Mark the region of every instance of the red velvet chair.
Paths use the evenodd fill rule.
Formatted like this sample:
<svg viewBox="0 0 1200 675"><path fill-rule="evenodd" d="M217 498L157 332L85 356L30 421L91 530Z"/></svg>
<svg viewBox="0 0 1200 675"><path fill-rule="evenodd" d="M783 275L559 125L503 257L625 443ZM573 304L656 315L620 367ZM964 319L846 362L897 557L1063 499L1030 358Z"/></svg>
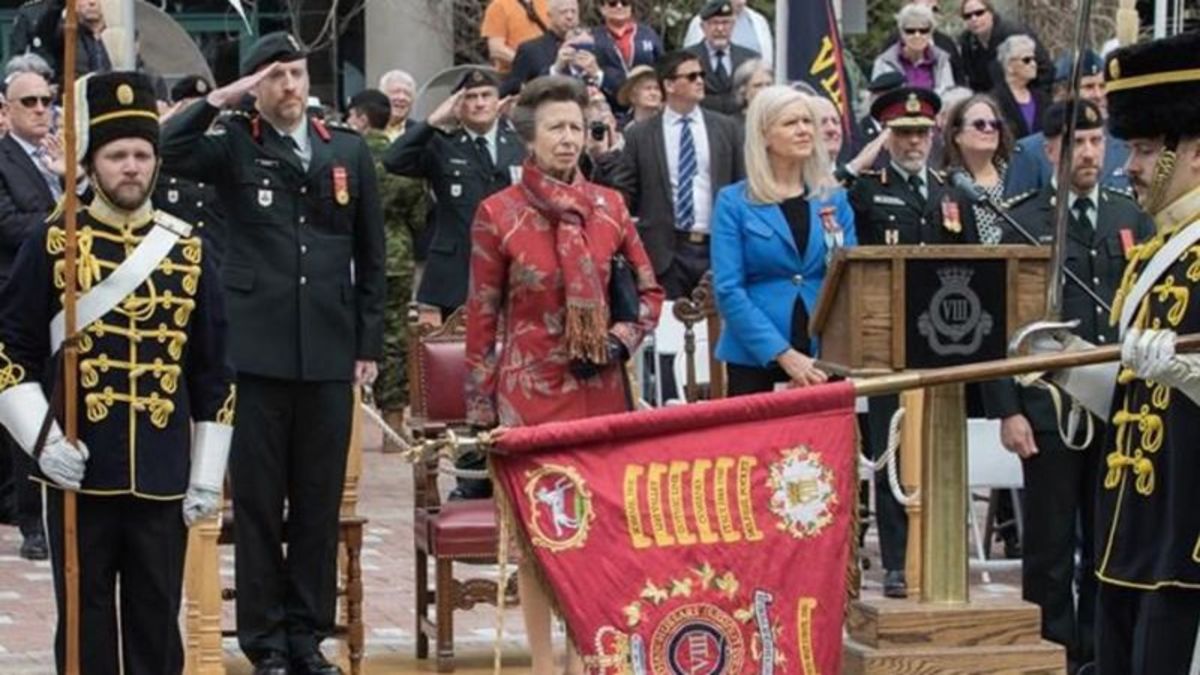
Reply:
<svg viewBox="0 0 1200 675"><path fill-rule="evenodd" d="M468 610L479 604L495 604L497 583L484 578L460 578L455 575L454 563L497 563L498 533L495 503L492 499L443 502L438 487L438 460L414 463L414 516L417 659L428 659L430 637L435 640L438 672L454 671L453 614L455 610ZM409 380L412 430L417 440L438 437L449 428L465 432L465 311L460 309L440 327L412 325L410 332ZM506 592L506 604L516 605L514 574ZM435 577L432 588L428 576L428 560L433 558L435 566ZM431 603L434 607L433 618L429 611Z"/></svg>

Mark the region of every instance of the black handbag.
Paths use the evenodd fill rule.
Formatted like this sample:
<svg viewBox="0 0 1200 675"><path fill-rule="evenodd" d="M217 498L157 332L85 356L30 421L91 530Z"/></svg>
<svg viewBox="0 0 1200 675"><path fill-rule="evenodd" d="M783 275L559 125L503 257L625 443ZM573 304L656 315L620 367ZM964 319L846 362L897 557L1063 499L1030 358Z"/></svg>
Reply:
<svg viewBox="0 0 1200 675"><path fill-rule="evenodd" d="M611 271L609 289L610 324L620 322L634 322L638 321L640 302L635 271L624 254L616 254L611 261Z"/></svg>

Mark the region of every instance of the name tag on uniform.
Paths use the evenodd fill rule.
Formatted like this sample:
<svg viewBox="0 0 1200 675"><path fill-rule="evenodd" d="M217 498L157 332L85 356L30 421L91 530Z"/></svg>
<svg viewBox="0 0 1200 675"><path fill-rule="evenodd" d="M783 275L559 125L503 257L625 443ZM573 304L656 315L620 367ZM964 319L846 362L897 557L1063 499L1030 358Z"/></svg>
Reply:
<svg viewBox="0 0 1200 675"><path fill-rule="evenodd" d="M277 168L280 164L279 160L275 159L255 157L254 161L255 165L264 168Z"/></svg>
<svg viewBox="0 0 1200 675"><path fill-rule="evenodd" d="M459 158L453 158L453 157L448 160L450 164L454 165L465 166L469 165L469 162L467 160Z"/></svg>
<svg viewBox="0 0 1200 675"><path fill-rule="evenodd" d="M873 195L873 204L879 204L895 206L904 206L905 202L900 198L889 195L877 195Z"/></svg>

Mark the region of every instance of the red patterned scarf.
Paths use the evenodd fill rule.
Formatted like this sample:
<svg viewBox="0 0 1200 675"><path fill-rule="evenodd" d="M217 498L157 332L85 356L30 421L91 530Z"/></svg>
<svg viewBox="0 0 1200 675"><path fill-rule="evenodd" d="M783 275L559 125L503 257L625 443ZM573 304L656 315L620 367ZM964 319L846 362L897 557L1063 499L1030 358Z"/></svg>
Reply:
<svg viewBox="0 0 1200 675"><path fill-rule="evenodd" d="M566 298L566 342L569 358L602 363L608 362L607 333L609 310L600 275L587 244L585 224L593 213L593 206L586 189L586 183L577 171L572 183L564 183L545 174L528 159L523 166L521 184L530 203L548 220L555 231L557 257L564 281Z"/></svg>

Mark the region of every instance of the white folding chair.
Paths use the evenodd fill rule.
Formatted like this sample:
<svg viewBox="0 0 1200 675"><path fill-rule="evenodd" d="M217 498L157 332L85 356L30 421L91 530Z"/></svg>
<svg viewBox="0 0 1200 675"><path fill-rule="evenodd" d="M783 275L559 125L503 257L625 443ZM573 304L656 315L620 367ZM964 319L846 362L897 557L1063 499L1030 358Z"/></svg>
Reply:
<svg viewBox="0 0 1200 675"><path fill-rule="evenodd" d="M999 420L969 419L967 427L968 463L968 489L972 495L978 490L1006 489L1015 491L1023 488L1023 474L1019 458L1000 444L1000 424ZM969 504L968 515L977 557L970 561L972 567L980 569L983 583L991 583L989 570L1012 569L1020 565L1020 560L989 560L986 554L987 545L973 504ZM1019 497L1014 493L1014 509L1017 521L1021 523L1022 515Z"/></svg>

